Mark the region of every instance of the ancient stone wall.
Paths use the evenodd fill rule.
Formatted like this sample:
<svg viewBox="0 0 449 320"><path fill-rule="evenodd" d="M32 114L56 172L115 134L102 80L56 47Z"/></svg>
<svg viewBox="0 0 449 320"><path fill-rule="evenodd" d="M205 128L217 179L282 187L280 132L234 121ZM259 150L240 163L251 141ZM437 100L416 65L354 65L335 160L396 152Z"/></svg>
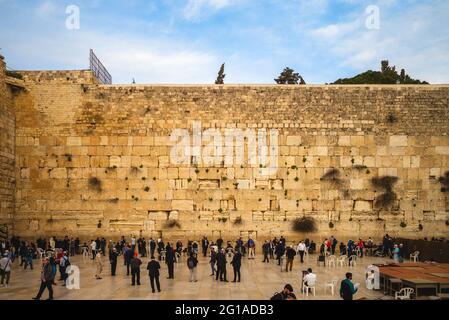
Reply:
<svg viewBox="0 0 449 320"><path fill-rule="evenodd" d="M24 236L71 234L89 238L94 235L117 236L130 234L177 239L197 239L202 236L232 238L251 235L259 240L283 234L293 241L306 235L292 230L292 221L305 216L315 219L319 231L307 235L316 240L334 234L340 239L362 236L381 237L385 232L405 237L448 236L448 204L438 179L449 167L449 86L362 86L194 85L98 85L88 71L58 73L36 72L23 73L27 89L16 98L16 197L15 232ZM278 169L268 177L261 174L265 164L247 162L232 165L222 162L215 165L197 164L174 164L170 155L173 143L169 138L174 129L187 129L191 134L194 121L200 121L202 129L215 128L224 133L226 129L278 129Z"/></svg>
<svg viewBox="0 0 449 320"><path fill-rule="evenodd" d="M4 58L0 55L0 225L7 225L11 230L14 210L15 176L15 116L13 100L11 88L6 83L5 65Z"/></svg>

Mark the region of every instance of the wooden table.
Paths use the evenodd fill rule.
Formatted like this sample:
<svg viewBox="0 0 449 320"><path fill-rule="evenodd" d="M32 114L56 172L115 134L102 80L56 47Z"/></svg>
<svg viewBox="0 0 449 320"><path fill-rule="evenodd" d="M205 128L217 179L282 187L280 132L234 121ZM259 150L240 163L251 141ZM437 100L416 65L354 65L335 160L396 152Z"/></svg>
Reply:
<svg viewBox="0 0 449 320"><path fill-rule="evenodd" d="M398 292L403 286L403 281L401 279L393 278L389 278L389 287L388 292L393 296L394 296L394 292L393 287L395 284L398 285Z"/></svg>
<svg viewBox="0 0 449 320"><path fill-rule="evenodd" d="M409 286L415 289L415 293L417 298L419 295L419 289L423 289L430 288L435 290L435 295L439 295L438 294L439 283L435 281L424 279L404 279L403 282Z"/></svg>

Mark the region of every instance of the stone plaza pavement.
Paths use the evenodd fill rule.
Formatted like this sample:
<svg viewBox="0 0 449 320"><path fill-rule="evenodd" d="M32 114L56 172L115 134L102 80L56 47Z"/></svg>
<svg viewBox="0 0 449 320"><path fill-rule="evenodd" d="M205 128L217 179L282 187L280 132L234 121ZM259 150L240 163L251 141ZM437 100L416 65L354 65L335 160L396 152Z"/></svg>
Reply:
<svg viewBox="0 0 449 320"><path fill-rule="evenodd" d="M183 257L179 264L175 264L175 280L166 279L168 273L166 265L161 261L161 293L152 293L146 268L149 258L142 258L143 263L141 269L141 286L131 286L131 277L126 277L126 269L121 256L117 268L117 274L114 278L110 276L110 266L107 257L103 257L104 266L103 279L97 281L94 277L96 267L92 260L83 261L81 256L72 257L70 262L80 268L80 290L69 290L62 286L62 282L57 281L58 285L54 287L54 298L66 300L121 300L128 299L155 300L159 299L204 300L218 299L229 300L257 299L267 300L276 292L280 291L286 283L291 283L299 300L307 299L312 300L339 300L338 290L340 282L348 271L353 272L353 282L360 282L360 288L354 299L378 299L384 296L381 291L367 290L365 286L365 268L372 263L384 263L387 259L375 257L366 257L359 259L355 267L332 267L316 266L317 255L311 255L302 266L297 255L294 261L293 272L282 272L274 259L268 263L262 263L262 256L258 253L253 261L243 257L241 270L242 276L242 283L232 283L233 277L232 268L229 264L230 258L227 259L228 283L217 281L210 276L211 272L208 258L199 257L198 274L198 282L189 282L189 273L186 263L187 258ZM0 300L27 300L36 295L40 284L40 265L35 262L34 270L23 270L16 259L13 266L9 288L0 287ZM310 267L317 275L317 285L316 296L311 295L307 297L301 294L300 290L301 284L300 277L301 271ZM329 289L324 293L324 284L335 277L339 277L335 295L331 295ZM47 299L48 295L47 290L41 299Z"/></svg>

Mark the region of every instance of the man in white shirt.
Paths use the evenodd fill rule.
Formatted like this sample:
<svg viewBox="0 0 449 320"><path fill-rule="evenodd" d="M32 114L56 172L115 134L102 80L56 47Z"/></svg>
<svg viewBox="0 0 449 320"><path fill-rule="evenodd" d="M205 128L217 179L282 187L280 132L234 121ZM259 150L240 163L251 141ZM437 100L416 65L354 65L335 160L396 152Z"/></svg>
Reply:
<svg viewBox="0 0 449 320"><path fill-rule="evenodd" d="M92 256L92 260L95 260L96 255L97 251L97 247L96 249L97 246L96 241L92 240L91 244Z"/></svg>
<svg viewBox="0 0 449 320"><path fill-rule="evenodd" d="M305 244L302 240L298 245L297 249L298 253L300 256L301 263L305 262L304 261L303 259L306 248Z"/></svg>
<svg viewBox="0 0 449 320"><path fill-rule="evenodd" d="M309 272L304 276L303 281L305 286L310 287L311 287L315 286L316 280L316 274L313 273L311 268L310 267L307 271Z"/></svg>

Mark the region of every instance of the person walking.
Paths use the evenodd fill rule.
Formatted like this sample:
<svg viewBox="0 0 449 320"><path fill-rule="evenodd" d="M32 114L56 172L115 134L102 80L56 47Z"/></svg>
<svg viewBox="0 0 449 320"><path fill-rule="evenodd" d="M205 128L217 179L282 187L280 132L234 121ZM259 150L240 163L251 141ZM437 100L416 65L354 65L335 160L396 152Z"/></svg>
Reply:
<svg viewBox="0 0 449 320"><path fill-rule="evenodd" d="M234 255L232 260L231 263L231 264L233 267L234 278L232 282L240 282L241 280L241 275L240 271L241 265L242 255L238 250Z"/></svg>
<svg viewBox="0 0 449 320"><path fill-rule="evenodd" d="M137 281L137 285L140 285L140 267L142 263L142 261L137 257L139 256L134 256L131 261L131 267L132 283L133 287Z"/></svg>
<svg viewBox="0 0 449 320"><path fill-rule="evenodd" d="M96 272L95 277L97 280L102 279L101 277L102 269L103 271L102 253L101 248L96 255L95 259L96 263Z"/></svg>
<svg viewBox="0 0 449 320"><path fill-rule="evenodd" d="M66 271L67 268L70 264L70 262L66 251L64 251L62 256L59 261L61 277L61 279L63 282L63 286L67 285L66 284L66 280L68 277L68 275Z"/></svg>
<svg viewBox="0 0 449 320"><path fill-rule="evenodd" d="M279 241L276 246L275 252L279 267L281 264L281 259L285 252L285 247L283 242L281 241Z"/></svg>
<svg viewBox="0 0 449 320"><path fill-rule="evenodd" d="M265 263L265 262L269 263L270 246L270 244L266 239L263 245L262 244L262 249L264 257L264 260L261 262Z"/></svg>
<svg viewBox="0 0 449 320"><path fill-rule="evenodd" d="M114 247L113 247L109 257L110 262L111 266L111 276L115 276L116 275L116 271L118 255L119 255L116 248Z"/></svg>
<svg viewBox="0 0 449 320"><path fill-rule="evenodd" d="M300 262L303 263L304 263L304 256L306 248L306 246L304 242L302 241L298 244L297 251L298 249L298 253L300 257Z"/></svg>
<svg viewBox="0 0 449 320"><path fill-rule="evenodd" d="M192 282L197 282L197 269L198 261L195 253L191 253L191 254L187 260L187 264L190 274L189 281Z"/></svg>
<svg viewBox="0 0 449 320"><path fill-rule="evenodd" d="M352 281L352 273L348 272L345 276L346 278L341 282L340 291L340 297L344 300L353 300L353 295L358 292L356 291L358 290L357 285L355 287Z"/></svg>
<svg viewBox="0 0 449 320"><path fill-rule="evenodd" d="M151 287L152 289L152 293L155 293L155 282L158 292L161 292L160 286L159 275L160 265L158 261L156 261L154 255L152 255L150 261L148 262L147 269L149 273Z"/></svg>
<svg viewBox="0 0 449 320"><path fill-rule="evenodd" d="M0 281L1 286L3 286L8 287L10 279L11 271L11 265L12 263L11 258L7 249L0 260L0 271L1 283ZM5 284L5 280L6 278L6 282Z"/></svg>
<svg viewBox="0 0 449 320"><path fill-rule="evenodd" d="M49 295L48 301L49 300L53 300L53 289L52 287L54 278L52 270L52 266L51 266L48 258L45 258L43 264L41 272L41 284L38 293L35 298L34 296L32 300L40 300L41 297L45 290L46 289L48 289Z"/></svg>
<svg viewBox="0 0 449 320"><path fill-rule="evenodd" d="M291 247L293 246L289 246L286 252L287 263L286 264L286 269L287 273L289 270L288 270L289 268L291 272L292 270L292 269L294 257L296 255L296 251Z"/></svg>

